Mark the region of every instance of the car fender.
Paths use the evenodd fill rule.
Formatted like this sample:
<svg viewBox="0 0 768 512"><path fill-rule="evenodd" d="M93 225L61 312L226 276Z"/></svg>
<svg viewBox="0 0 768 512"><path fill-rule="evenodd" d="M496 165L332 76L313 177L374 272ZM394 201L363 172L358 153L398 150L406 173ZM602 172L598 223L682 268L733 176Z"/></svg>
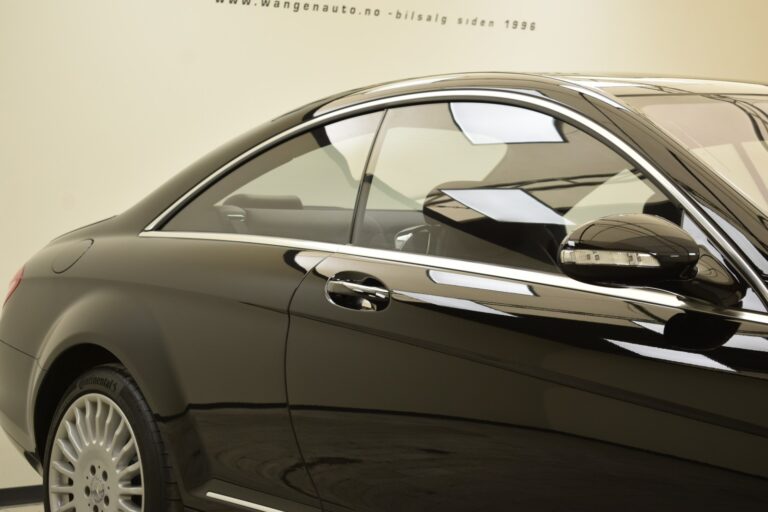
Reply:
<svg viewBox="0 0 768 512"><path fill-rule="evenodd" d="M166 341L158 323L149 308L144 305L138 296L125 291L114 289L96 289L86 293L74 301L55 319L45 336L38 353L40 370L33 381L32 397L36 397L46 374L56 360L69 350L82 345L94 345L106 350L122 363L134 378L153 412L160 415L174 415L184 410L186 402L174 376L175 370L166 350ZM30 415L35 407L30 407Z"/></svg>

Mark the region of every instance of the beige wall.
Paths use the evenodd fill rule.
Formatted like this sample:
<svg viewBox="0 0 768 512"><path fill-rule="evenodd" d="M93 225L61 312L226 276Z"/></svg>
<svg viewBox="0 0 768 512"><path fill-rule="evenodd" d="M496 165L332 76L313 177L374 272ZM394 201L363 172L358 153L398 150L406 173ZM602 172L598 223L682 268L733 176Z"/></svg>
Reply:
<svg viewBox="0 0 768 512"><path fill-rule="evenodd" d="M31 253L59 233L121 211L203 153L252 126L303 103L341 90L384 80L436 73L478 70L634 72L733 78L768 82L765 22L768 6L765 0L530 0L308 0L315 3L381 10L381 16L327 14L258 7L262 0L252 0L250 7L209 0L3 0L0 6L0 281L4 284ZM0 487L34 479L29 471L11 469L19 459L0 441ZM446 24L396 20L397 10L447 16ZM457 17L494 19L494 29L456 24ZM536 22L535 31L506 30L506 19Z"/></svg>

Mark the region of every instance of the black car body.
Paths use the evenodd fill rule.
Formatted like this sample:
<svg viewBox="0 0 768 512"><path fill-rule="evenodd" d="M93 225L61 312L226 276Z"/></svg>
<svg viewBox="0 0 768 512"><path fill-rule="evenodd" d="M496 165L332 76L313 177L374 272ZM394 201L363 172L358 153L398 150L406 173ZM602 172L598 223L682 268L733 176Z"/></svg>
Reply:
<svg viewBox="0 0 768 512"><path fill-rule="evenodd" d="M0 423L41 473L47 444L67 388L95 366L118 363L136 383L158 426L183 506L192 510L332 511L647 510L765 510L768 505L768 218L751 191L735 186L646 108L692 100L737 108L755 141L765 144L767 85L702 80L524 75L489 73L426 78L363 89L319 101L275 119L206 156L125 213L59 237L26 263L0 318ZM559 257L578 225L623 214L662 217L694 238L698 274L661 279L576 276L567 272ZM289 177L248 186L278 167Z"/></svg>

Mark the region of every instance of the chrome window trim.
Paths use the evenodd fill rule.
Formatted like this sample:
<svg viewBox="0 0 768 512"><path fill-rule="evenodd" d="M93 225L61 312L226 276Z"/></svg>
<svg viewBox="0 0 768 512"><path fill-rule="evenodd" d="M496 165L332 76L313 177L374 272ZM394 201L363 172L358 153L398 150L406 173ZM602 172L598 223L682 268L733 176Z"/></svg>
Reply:
<svg viewBox="0 0 768 512"><path fill-rule="evenodd" d="M565 119L588 128L614 146L622 156L634 162L655 179L665 193L676 199L706 234L712 237L744 274L750 284L760 295L764 304L768 305L768 288L748 262L734 249L730 242L719 230L677 186L642 155L619 137L597 122L566 106L550 99L509 91L485 89L450 89L452 90L411 93L385 98L380 98L332 111L300 124L270 138L238 156L205 178L183 195L145 227L144 232L153 232L162 223L168 219L193 196L223 175L232 170L246 160L293 136L333 120L343 118L356 112L383 107L389 107L426 100L491 100L532 106L558 114ZM480 263L463 262L473 265L485 265ZM569 278L563 278L575 283L583 284ZM530 272L519 269L513 269L517 272Z"/></svg>
<svg viewBox="0 0 768 512"><path fill-rule="evenodd" d="M283 512L281 510L261 505L255 503L225 495L210 491L207 491L206 497L230 504L238 505L238 506L262 512Z"/></svg>
<svg viewBox="0 0 768 512"><path fill-rule="evenodd" d="M677 295L670 292L636 288L614 288L592 285L580 282L563 275L449 258L437 256L369 248L348 245L255 235L196 232L174 232L153 231L140 233L140 237L155 238L224 241L319 251L351 256L361 257L463 272L561 288L574 289L610 296L676 307L680 307L686 304Z"/></svg>
<svg viewBox="0 0 768 512"><path fill-rule="evenodd" d="M167 220L193 196L219 178L254 156L294 136L338 118L344 118L359 111L373 109L377 107L390 107L424 100L441 99L446 100L499 99L533 105L556 113L585 125L602 135L613 135L598 124L565 106L552 100L524 93L495 90L471 89L452 89L452 90L411 93L368 101L331 111L288 129L251 148L228 162L201 181L178 199L145 227L143 231L151 231Z"/></svg>
<svg viewBox="0 0 768 512"><path fill-rule="evenodd" d="M152 231L138 234L144 238L184 239L231 242L309 250L381 260L451 271L463 272L486 277L506 279L526 284L535 284L591 293L616 298L676 308L686 308L690 309L691 305L678 295L668 291L645 288L617 288L587 284L575 280L564 275L469 261L437 256L361 247L349 245L256 235L197 232L174 232ZM735 319L768 325L768 316L760 313L733 309L718 309L715 313Z"/></svg>
<svg viewBox="0 0 768 512"><path fill-rule="evenodd" d="M581 94L587 95L605 103L618 109L625 110L630 110L627 106L622 104L617 100L606 95L602 90L595 88L589 88L582 85L563 85L562 87L572 90ZM565 81L573 83L570 79Z"/></svg>
<svg viewBox="0 0 768 512"><path fill-rule="evenodd" d="M339 252L345 246L341 244L278 237L230 233L198 232L155 231L146 231L139 234L139 237L201 240L234 242L283 247L295 249L315 250L317 251L334 253Z"/></svg>

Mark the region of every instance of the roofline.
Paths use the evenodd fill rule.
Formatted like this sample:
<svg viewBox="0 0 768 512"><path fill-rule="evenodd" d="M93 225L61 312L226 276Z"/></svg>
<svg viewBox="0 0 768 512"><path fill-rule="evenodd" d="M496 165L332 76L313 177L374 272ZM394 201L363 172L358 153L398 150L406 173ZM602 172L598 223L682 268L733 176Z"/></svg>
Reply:
<svg viewBox="0 0 768 512"><path fill-rule="evenodd" d="M616 81L622 80L639 82L645 80L652 81L657 79L662 80L671 80L709 82L725 82L754 85L768 86L768 82L752 80L723 77L692 75L682 75L662 73L639 73L641 72L627 73L593 72L548 72L541 75L553 78L569 77L583 79L610 79Z"/></svg>
<svg viewBox="0 0 768 512"><path fill-rule="evenodd" d="M685 82L698 86L708 83L727 83L768 88L768 83L706 78L697 78L658 74L622 74L600 73L591 74L569 73L547 73L488 71L429 75L389 81L354 89L325 99L312 115L316 116L321 115L373 99L383 98L410 93L428 92L434 90L452 88L469 88L520 91L526 89L534 91L538 88L553 89L568 95L586 95L618 108L633 110L632 106L625 102L620 94L612 92L609 87L592 86L589 82L614 82L628 86L665 88L667 94L674 94L670 89L675 89L680 94L704 94L699 91L686 89ZM658 82L671 81L668 85Z"/></svg>

